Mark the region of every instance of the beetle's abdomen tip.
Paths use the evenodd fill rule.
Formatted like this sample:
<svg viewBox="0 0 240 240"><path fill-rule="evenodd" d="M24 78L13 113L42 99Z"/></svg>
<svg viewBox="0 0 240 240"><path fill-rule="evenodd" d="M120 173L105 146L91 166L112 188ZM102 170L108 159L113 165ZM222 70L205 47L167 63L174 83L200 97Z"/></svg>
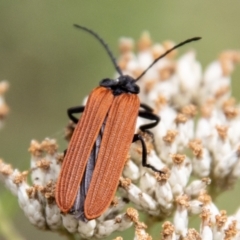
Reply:
<svg viewBox="0 0 240 240"><path fill-rule="evenodd" d="M70 211L71 207L67 206L57 206L60 208L61 212L66 214L67 213Z"/></svg>
<svg viewBox="0 0 240 240"><path fill-rule="evenodd" d="M59 201L57 198L56 200L57 206L58 206L62 213L68 213L72 207L73 204L68 203L70 202L65 202Z"/></svg>

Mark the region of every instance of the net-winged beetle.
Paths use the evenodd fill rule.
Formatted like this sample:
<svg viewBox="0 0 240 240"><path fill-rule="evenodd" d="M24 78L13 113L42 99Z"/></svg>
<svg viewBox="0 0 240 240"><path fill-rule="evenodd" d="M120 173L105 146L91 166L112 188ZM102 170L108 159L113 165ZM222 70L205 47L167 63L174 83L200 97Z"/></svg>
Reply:
<svg viewBox="0 0 240 240"><path fill-rule="evenodd" d="M109 206L116 191L125 162L131 143L139 140L142 145L142 165L160 173L160 171L147 163L147 152L145 143L143 137L139 134L134 134L135 130L137 117L139 116L154 121L151 123L140 126L140 130L144 132L157 125L160 119L155 115L150 107L140 103L138 95L140 89L136 83L157 61L165 56L173 50L187 43L201 39L197 37L189 39L175 46L153 61L151 65L136 79L123 74L107 45L100 36L88 28L74 24L74 26L91 34L103 45L120 76L116 79L105 79L100 82L100 86L96 88L91 92L87 101L86 106L82 106L68 109L69 118L77 124L65 155L56 189L56 202L63 213L72 212L77 219L86 220L94 219L100 216ZM76 113L82 113L80 121L72 115ZM143 110L139 110L140 106Z"/></svg>

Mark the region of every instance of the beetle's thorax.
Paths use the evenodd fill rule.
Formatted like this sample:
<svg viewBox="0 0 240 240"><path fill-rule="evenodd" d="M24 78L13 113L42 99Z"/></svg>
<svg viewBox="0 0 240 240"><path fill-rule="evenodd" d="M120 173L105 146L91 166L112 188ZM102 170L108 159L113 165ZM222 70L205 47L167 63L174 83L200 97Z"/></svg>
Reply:
<svg viewBox="0 0 240 240"><path fill-rule="evenodd" d="M110 88L115 96L119 95L123 93L127 93L138 94L140 90L138 86L133 78L127 75L122 75L124 76L119 76L118 78L113 80L111 79L103 79L100 83L99 85L103 87Z"/></svg>

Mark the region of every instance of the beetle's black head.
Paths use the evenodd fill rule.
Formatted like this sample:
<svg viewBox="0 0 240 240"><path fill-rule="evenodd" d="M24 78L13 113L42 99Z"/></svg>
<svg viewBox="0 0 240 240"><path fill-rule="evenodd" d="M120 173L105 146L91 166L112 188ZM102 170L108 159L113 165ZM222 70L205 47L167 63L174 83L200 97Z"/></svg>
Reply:
<svg viewBox="0 0 240 240"><path fill-rule="evenodd" d="M140 91L140 89L133 78L127 75L122 75L124 76L118 76L120 77L114 80L110 79L103 79L100 83L99 85L103 87L110 88L115 96L119 95L123 93L127 93L138 94Z"/></svg>

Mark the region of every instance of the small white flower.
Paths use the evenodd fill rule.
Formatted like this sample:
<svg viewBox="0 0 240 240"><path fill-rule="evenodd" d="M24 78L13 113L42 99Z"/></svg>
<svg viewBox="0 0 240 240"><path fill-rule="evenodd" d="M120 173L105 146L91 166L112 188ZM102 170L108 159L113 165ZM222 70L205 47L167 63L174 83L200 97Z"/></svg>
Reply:
<svg viewBox="0 0 240 240"><path fill-rule="evenodd" d="M178 203L176 212L175 213L173 221L174 222L175 230L176 234L184 237L187 235L188 219L188 213L187 209L189 206L189 204L187 198L184 196L179 196L177 199L177 203Z"/></svg>
<svg viewBox="0 0 240 240"><path fill-rule="evenodd" d="M81 237L86 238L90 238L94 236L95 229L97 225L96 220L91 220L87 222L79 221L78 224L79 224L78 227L78 232L80 233Z"/></svg>

